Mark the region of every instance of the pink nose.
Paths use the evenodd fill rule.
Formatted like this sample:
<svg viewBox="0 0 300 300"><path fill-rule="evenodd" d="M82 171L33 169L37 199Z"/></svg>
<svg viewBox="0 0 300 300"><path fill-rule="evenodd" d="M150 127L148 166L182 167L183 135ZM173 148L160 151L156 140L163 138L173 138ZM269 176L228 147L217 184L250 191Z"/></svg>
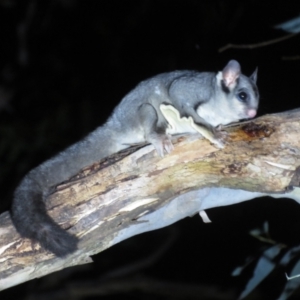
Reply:
<svg viewBox="0 0 300 300"><path fill-rule="evenodd" d="M257 112L255 109L249 109L247 112L248 117L251 118L255 117L255 116Z"/></svg>

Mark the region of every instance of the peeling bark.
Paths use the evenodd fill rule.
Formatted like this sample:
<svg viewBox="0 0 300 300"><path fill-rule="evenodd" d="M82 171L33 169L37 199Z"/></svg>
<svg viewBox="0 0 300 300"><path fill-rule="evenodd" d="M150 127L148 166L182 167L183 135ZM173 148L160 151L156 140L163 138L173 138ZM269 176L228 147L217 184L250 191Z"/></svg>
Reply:
<svg viewBox="0 0 300 300"><path fill-rule="evenodd" d="M300 182L300 108L292 111L264 116L250 122L237 124L226 128L228 134L225 149L218 149L197 135L188 135L172 138L176 150L162 158L157 155L151 145L132 147L88 167L72 178L53 189L53 193L47 197L47 208L50 215L63 227L80 238L79 250L65 259L60 259L40 248L39 244L20 238L13 226L7 212L0 216L0 290L67 267L91 262L90 255L95 254L131 236L168 225L176 221L210 207L226 205L243 201L266 194L281 197L289 197L299 201L298 189Z"/></svg>

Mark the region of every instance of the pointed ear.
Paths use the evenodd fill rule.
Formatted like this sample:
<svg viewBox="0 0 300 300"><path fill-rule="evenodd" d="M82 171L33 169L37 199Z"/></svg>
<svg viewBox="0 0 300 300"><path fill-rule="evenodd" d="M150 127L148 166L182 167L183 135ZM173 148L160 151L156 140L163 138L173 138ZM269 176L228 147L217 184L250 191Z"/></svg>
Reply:
<svg viewBox="0 0 300 300"><path fill-rule="evenodd" d="M255 83L257 82L257 76L258 68L256 67L255 71L253 73L249 78Z"/></svg>
<svg viewBox="0 0 300 300"><path fill-rule="evenodd" d="M234 60L230 60L226 66L224 68L222 72L223 80L224 83L226 87L227 87L230 89L234 88L236 83L237 78L240 76L241 72L241 68L239 63L238 62Z"/></svg>

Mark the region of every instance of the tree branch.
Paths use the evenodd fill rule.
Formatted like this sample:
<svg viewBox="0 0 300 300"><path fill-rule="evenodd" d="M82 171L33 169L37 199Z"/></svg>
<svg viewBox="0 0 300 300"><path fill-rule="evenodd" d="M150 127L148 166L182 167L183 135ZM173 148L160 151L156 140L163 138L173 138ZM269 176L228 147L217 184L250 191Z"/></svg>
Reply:
<svg viewBox="0 0 300 300"><path fill-rule="evenodd" d="M263 47L267 46L284 41L295 36L300 33L290 33L286 35L281 37L266 41L254 44L244 44L240 45L236 44L230 44L230 43L218 49L219 54L220 53L232 48L237 49L251 49Z"/></svg>
<svg viewBox="0 0 300 300"><path fill-rule="evenodd" d="M90 255L100 252L123 240L140 233L163 227L208 208L236 203L268 194L277 197L289 197L299 202L300 164L300 109L261 117L253 121L234 125L225 129L228 133L227 143L224 149L218 149L197 135L189 135L172 138L176 149L171 153L162 158L158 156L151 145L131 147L87 168L74 177L55 188L52 194L47 197L47 208L50 215L63 227L80 238L79 250L65 259L60 259L40 248L39 244L30 241L19 236L12 225L8 211L0 216L0 290L67 267L91 262Z"/></svg>

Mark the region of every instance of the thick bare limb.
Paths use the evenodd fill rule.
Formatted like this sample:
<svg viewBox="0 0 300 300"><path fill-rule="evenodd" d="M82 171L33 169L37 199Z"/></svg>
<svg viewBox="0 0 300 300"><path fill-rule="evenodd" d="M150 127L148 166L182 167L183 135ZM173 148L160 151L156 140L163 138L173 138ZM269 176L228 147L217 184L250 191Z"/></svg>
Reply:
<svg viewBox="0 0 300 300"><path fill-rule="evenodd" d="M79 174L57 187L47 199L47 207L50 215L62 226L80 238L79 250L65 259L58 259L29 240L20 238L13 226L7 212L0 216L0 290L67 267L91 262L90 255L97 253L121 241L137 234L166 226L185 217L211 207L227 205L247 200L267 194L280 197L288 197L299 201L300 165L300 109L277 114L267 115L250 122L239 124L226 128L228 134L226 148L218 149L197 135L174 137L175 150L170 154L162 158L157 155L152 146L138 146L119 153L87 168Z"/></svg>

